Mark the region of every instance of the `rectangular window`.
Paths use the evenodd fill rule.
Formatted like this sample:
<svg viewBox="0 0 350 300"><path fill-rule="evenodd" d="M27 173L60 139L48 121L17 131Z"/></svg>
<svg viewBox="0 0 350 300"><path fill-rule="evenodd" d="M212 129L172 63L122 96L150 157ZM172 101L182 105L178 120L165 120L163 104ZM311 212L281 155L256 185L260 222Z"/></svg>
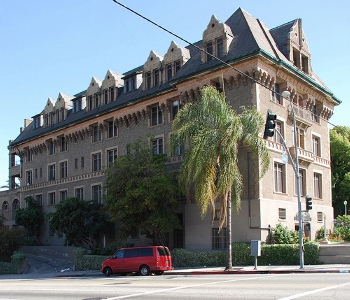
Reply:
<svg viewBox="0 0 350 300"><path fill-rule="evenodd" d="M95 93L94 96L94 107L97 108L99 107L99 97L98 93Z"/></svg>
<svg viewBox="0 0 350 300"><path fill-rule="evenodd" d="M27 155L26 159L27 157L27 162L29 162L33 160L33 151L29 149L27 151Z"/></svg>
<svg viewBox="0 0 350 300"><path fill-rule="evenodd" d="M103 97L104 95L104 104L108 104L108 91L106 88L104 91Z"/></svg>
<svg viewBox="0 0 350 300"><path fill-rule="evenodd" d="M223 40L222 38L218 38L216 41L217 54L217 58L218 56L219 58L223 56L224 52L223 49L224 51L223 44Z"/></svg>
<svg viewBox="0 0 350 300"><path fill-rule="evenodd" d="M60 201L64 201L67 197L67 190L63 190L65 191L60 191Z"/></svg>
<svg viewBox="0 0 350 300"><path fill-rule="evenodd" d="M320 158L321 154L320 143L320 138L316 136L313 135L312 138L312 149L313 153L315 156L319 156Z"/></svg>
<svg viewBox="0 0 350 300"><path fill-rule="evenodd" d="M159 84L159 71L160 70L156 69L153 71L154 77L154 86L158 86Z"/></svg>
<svg viewBox="0 0 350 300"><path fill-rule="evenodd" d="M49 165L48 168L48 180L55 180L55 164L51 164L53 165Z"/></svg>
<svg viewBox="0 0 350 300"><path fill-rule="evenodd" d="M82 108L82 104L81 100L82 99L73 101L73 109L74 113L80 111Z"/></svg>
<svg viewBox="0 0 350 300"><path fill-rule="evenodd" d="M166 70L167 80L170 80L172 77L172 64L167 64L166 66Z"/></svg>
<svg viewBox="0 0 350 300"><path fill-rule="evenodd" d="M110 102L113 102L114 100L114 96L115 98L114 93L114 87L110 87Z"/></svg>
<svg viewBox="0 0 350 300"><path fill-rule="evenodd" d="M92 110L93 108L93 98L91 94L88 98L88 110Z"/></svg>
<svg viewBox="0 0 350 300"><path fill-rule="evenodd" d="M114 161L118 156L118 154L117 149L112 149L107 151L107 155L108 163L114 162Z"/></svg>
<svg viewBox="0 0 350 300"><path fill-rule="evenodd" d="M52 192L48 193L48 205L54 205L55 203L55 192Z"/></svg>
<svg viewBox="0 0 350 300"><path fill-rule="evenodd" d="M32 170L28 170L30 171L26 171L26 185L32 185L33 181Z"/></svg>
<svg viewBox="0 0 350 300"><path fill-rule="evenodd" d="M286 209L284 208L279 208L279 219L282 220L286 220Z"/></svg>
<svg viewBox="0 0 350 300"><path fill-rule="evenodd" d="M97 153L92 155L92 162L93 160L92 170L93 172L100 171L101 169L101 153Z"/></svg>
<svg viewBox="0 0 350 300"><path fill-rule="evenodd" d="M75 158L75 163L74 164L76 170L78 167L78 160L79 159Z"/></svg>
<svg viewBox="0 0 350 300"><path fill-rule="evenodd" d="M300 190L300 194L301 196L305 196L306 194L306 170L304 169L299 169L299 176ZM295 195L297 195L297 188L296 177L295 180Z"/></svg>
<svg viewBox="0 0 350 300"><path fill-rule="evenodd" d="M145 75L145 77L146 89L150 89L151 87L151 73L149 72L148 71Z"/></svg>
<svg viewBox="0 0 350 300"><path fill-rule="evenodd" d="M67 151L67 144L68 146L67 141L67 140L64 136L62 137L61 138L61 152Z"/></svg>
<svg viewBox="0 0 350 300"><path fill-rule="evenodd" d="M178 112L181 108L181 106L180 101L176 100L178 101L173 101L172 104L171 116L171 120L174 120Z"/></svg>
<svg viewBox="0 0 350 300"><path fill-rule="evenodd" d="M58 109L57 108L55 115L56 113L56 123L60 122L60 114Z"/></svg>
<svg viewBox="0 0 350 300"><path fill-rule="evenodd" d="M317 222L323 222L323 212L317 212Z"/></svg>
<svg viewBox="0 0 350 300"><path fill-rule="evenodd" d="M38 171L36 168L34 171L34 175L37 180L38 177Z"/></svg>
<svg viewBox="0 0 350 300"><path fill-rule="evenodd" d="M81 157L81 168L85 167L84 166L84 157Z"/></svg>
<svg viewBox="0 0 350 300"><path fill-rule="evenodd" d="M224 226L219 233L219 228L212 228L212 250L223 250L227 248L227 240L226 236L227 230Z"/></svg>
<svg viewBox="0 0 350 300"><path fill-rule="evenodd" d="M92 200L98 203L102 203L102 189L101 185L95 185L93 186L92 187L92 198L93 198Z"/></svg>
<svg viewBox="0 0 350 300"><path fill-rule="evenodd" d="M93 142L96 142L101 141L102 137L101 129L100 126L96 125L94 126L93 127Z"/></svg>
<svg viewBox="0 0 350 300"><path fill-rule="evenodd" d="M284 170L285 166L283 164L275 162L274 165L275 188L275 192L282 193L286 192L285 191L285 185L284 181L285 177L284 174Z"/></svg>
<svg viewBox="0 0 350 300"><path fill-rule="evenodd" d="M319 123L319 118L316 103L312 108L312 120L315 122Z"/></svg>
<svg viewBox="0 0 350 300"><path fill-rule="evenodd" d="M272 101L278 103L278 104L282 104L282 99L280 95L280 85L279 83L275 83L273 88L272 91Z"/></svg>
<svg viewBox="0 0 350 300"><path fill-rule="evenodd" d="M75 197L81 200L83 200L83 188L79 188L75 189Z"/></svg>
<svg viewBox="0 0 350 300"><path fill-rule="evenodd" d="M39 170L40 178L42 178L42 168L41 166Z"/></svg>
<svg viewBox="0 0 350 300"><path fill-rule="evenodd" d="M63 161L65 162L61 162L60 165L60 178L66 178L67 176L67 165L68 165L67 161Z"/></svg>
<svg viewBox="0 0 350 300"><path fill-rule="evenodd" d="M116 137L117 135L117 126L115 122L113 121L109 121L108 124L108 138Z"/></svg>
<svg viewBox="0 0 350 300"><path fill-rule="evenodd" d="M154 139L152 142L153 155L154 154L159 154L163 153L163 139L161 138L157 138L159 139Z"/></svg>
<svg viewBox="0 0 350 300"><path fill-rule="evenodd" d="M279 131L281 133L282 137L284 136L283 127L283 123L280 121L276 120L275 123L275 129ZM281 136L277 133L275 131L275 133L272 138L273 141L278 143L282 143L282 141Z"/></svg>
<svg viewBox="0 0 350 300"><path fill-rule="evenodd" d="M297 147L304 149L305 149L305 133L304 129L298 128L297 129Z"/></svg>
<svg viewBox="0 0 350 300"><path fill-rule="evenodd" d="M162 123L162 111L160 107L158 106L154 106L156 107L152 107L151 112L151 126L154 126Z"/></svg>
<svg viewBox="0 0 350 300"><path fill-rule="evenodd" d="M55 144L51 139L49 142L49 155L54 155L56 151L55 150Z"/></svg>
<svg viewBox="0 0 350 300"><path fill-rule="evenodd" d="M174 62L174 74L176 74L180 69L181 68L181 64L180 60L178 60Z"/></svg>
<svg viewBox="0 0 350 300"><path fill-rule="evenodd" d="M39 194L35 196L35 200L36 200L39 206L43 206L43 199L42 194Z"/></svg>
<svg viewBox="0 0 350 300"><path fill-rule="evenodd" d="M181 155L185 152L185 148L184 145L177 144L179 145L174 149L172 149L172 151L171 155L174 156Z"/></svg>
<svg viewBox="0 0 350 300"><path fill-rule="evenodd" d="M322 199L322 174L318 173L314 173L314 198Z"/></svg>
<svg viewBox="0 0 350 300"><path fill-rule="evenodd" d="M212 42L208 42L206 45L206 53L207 51L206 57L206 61L208 61L212 60L213 49L213 45Z"/></svg>

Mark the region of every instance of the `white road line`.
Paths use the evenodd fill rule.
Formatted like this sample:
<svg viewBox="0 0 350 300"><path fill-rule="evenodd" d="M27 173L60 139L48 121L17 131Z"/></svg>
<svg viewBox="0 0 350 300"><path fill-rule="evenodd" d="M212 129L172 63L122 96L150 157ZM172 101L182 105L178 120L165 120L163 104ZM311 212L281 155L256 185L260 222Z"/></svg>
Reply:
<svg viewBox="0 0 350 300"><path fill-rule="evenodd" d="M346 286L350 284L350 282L348 282L346 283L340 284L318 289L309 291L302 293L296 294L288 297L277 299L280 300L289 300L296 299L309 295L321 292L328 290L335 289L341 287Z"/></svg>
<svg viewBox="0 0 350 300"><path fill-rule="evenodd" d="M108 298L102 299L105 300L113 300L131 298L139 296L154 294L172 291L184 289L188 289L188 288L204 286L218 284L232 282L239 281L243 281L261 278L266 278L265 276L262 276L258 277L252 277L248 278L236 279L221 281L205 283L200 284L196 284L184 286L174 287L175 288L162 289L154 291L140 293L127 295ZM281 276L279 275L271 275L271 277Z"/></svg>

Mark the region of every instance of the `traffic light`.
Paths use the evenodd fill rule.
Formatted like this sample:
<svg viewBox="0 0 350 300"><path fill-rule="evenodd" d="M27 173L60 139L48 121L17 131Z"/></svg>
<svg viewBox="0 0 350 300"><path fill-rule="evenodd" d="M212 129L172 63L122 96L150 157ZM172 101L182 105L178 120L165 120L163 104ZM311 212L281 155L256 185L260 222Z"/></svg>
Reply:
<svg viewBox="0 0 350 300"><path fill-rule="evenodd" d="M274 135L274 131L275 127L276 126L275 121L277 117L277 115L272 113L272 111L270 110L268 110L266 119L264 135L264 139L268 139L266 138L271 137Z"/></svg>
<svg viewBox="0 0 350 300"><path fill-rule="evenodd" d="M312 209L312 199L311 197L307 195L305 198L306 198L306 209L307 211Z"/></svg>

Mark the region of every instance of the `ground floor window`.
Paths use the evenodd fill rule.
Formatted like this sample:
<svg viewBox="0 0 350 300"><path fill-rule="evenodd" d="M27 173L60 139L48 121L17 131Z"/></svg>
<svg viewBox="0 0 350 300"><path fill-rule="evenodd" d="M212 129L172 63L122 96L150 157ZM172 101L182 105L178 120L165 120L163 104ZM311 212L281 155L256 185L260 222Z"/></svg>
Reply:
<svg viewBox="0 0 350 300"><path fill-rule="evenodd" d="M227 244L226 233L227 232L226 228L222 228L219 233L219 229L217 228L212 228L212 250L220 250L225 249L227 248Z"/></svg>

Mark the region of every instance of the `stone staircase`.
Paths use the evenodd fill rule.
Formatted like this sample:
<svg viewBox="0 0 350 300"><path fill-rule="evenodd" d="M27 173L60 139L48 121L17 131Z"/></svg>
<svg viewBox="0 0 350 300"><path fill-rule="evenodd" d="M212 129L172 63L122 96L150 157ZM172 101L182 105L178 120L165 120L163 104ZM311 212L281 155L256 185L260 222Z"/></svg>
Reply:
<svg viewBox="0 0 350 300"><path fill-rule="evenodd" d="M350 243L333 243L323 244L321 243L320 245L319 260L325 264L350 264Z"/></svg>

